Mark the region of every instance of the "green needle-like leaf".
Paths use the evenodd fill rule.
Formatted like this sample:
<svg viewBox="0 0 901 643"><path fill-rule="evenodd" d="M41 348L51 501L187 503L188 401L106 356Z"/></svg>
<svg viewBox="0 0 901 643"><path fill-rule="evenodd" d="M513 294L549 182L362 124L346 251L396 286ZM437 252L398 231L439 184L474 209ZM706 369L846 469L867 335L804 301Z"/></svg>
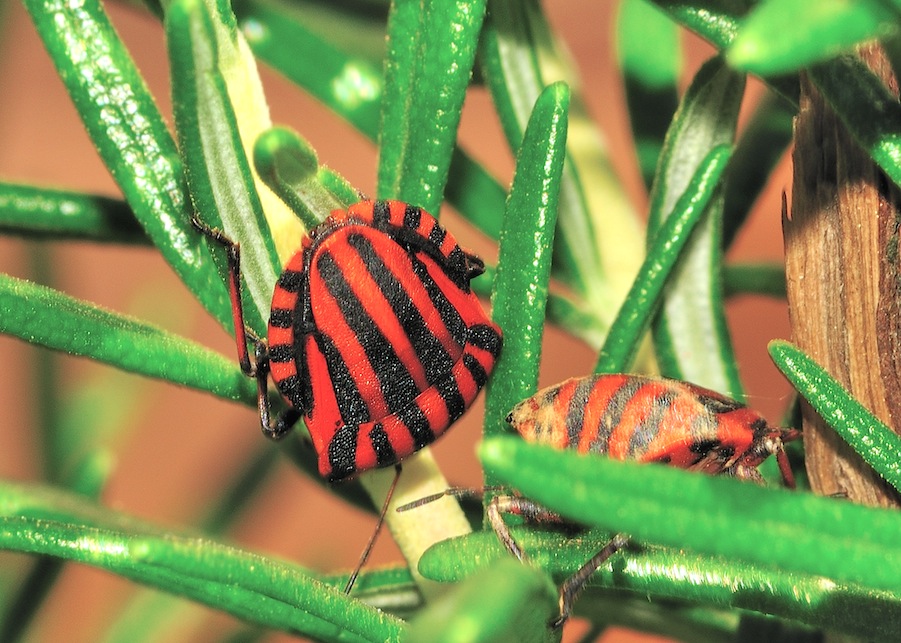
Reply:
<svg viewBox="0 0 901 643"><path fill-rule="evenodd" d="M663 303L655 323L654 337L658 360L664 375L693 382L740 398L742 390L724 316L720 274L722 258L721 236L722 196L722 191L709 204L700 228L689 243L679 264L671 276ZM669 215L702 161L715 146L732 144L745 78L729 70L718 57L701 67L685 95L668 133L652 193L648 229L649 239L653 239L664 217Z"/></svg>
<svg viewBox="0 0 901 643"><path fill-rule="evenodd" d="M554 258L555 275L575 291L600 319L607 319L621 302L640 263L643 252L640 227L610 162L604 142L578 96L574 96L570 106L569 123L571 131L579 133L577 146L571 140L562 182ZM492 0L484 31L481 58L483 72L511 149L518 150L533 105L544 87L558 81L566 82L570 87L578 87L578 79L559 47L538 1Z"/></svg>
<svg viewBox="0 0 901 643"><path fill-rule="evenodd" d="M247 324L262 334L274 284L280 271L280 263L265 219L248 160L244 152L236 118L221 70L213 19L203 0L176 0L167 7L166 24L171 68L180 70L172 78L173 103L179 143L186 161L186 168L193 201L199 216L206 224L223 230L228 237L241 244L242 273L244 289L255 305L244 307Z"/></svg>
<svg viewBox="0 0 901 643"><path fill-rule="evenodd" d="M549 624L558 614L559 609L556 590L544 573L508 557L500 559L475 574L460 586L419 615L414 621L405 641L425 643L449 643L463 641L482 643L501 641L548 642L559 640L559 632L553 631Z"/></svg>
<svg viewBox="0 0 901 643"><path fill-rule="evenodd" d="M879 592L901 593L901 553L897 539L901 518L897 512L860 506L841 500L764 487L732 479L701 475L670 467L623 461L532 445L514 437L497 437L483 443L480 454L484 464L495 470L499 478L528 497L577 522L631 534L635 539L781 570L822 576L841 583L855 583Z"/></svg>
<svg viewBox="0 0 901 643"><path fill-rule="evenodd" d="M301 8L271 0L251 0L237 4L235 8L242 26L242 30L255 53L289 79L310 93L372 140L379 137L380 107L384 89L382 70L368 58L350 53L351 43L325 37L307 26L308 7ZM499 183L460 149L455 147L451 160L445 197L457 210L489 236L496 239L499 234L506 193Z"/></svg>
<svg viewBox="0 0 901 643"><path fill-rule="evenodd" d="M626 0L620 4L617 26L617 47L639 167L647 189L651 186L667 128L678 104L677 85L681 71L682 59L677 27L669 17L645 0Z"/></svg>
<svg viewBox="0 0 901 643"><path fill-rule="evenodd" d="M556 293L549 293L547 301L546 320L561 327L574 336L584 341L593 348L599 349L602 344L608 328L585 308L584 302L577 301L568 296ZM496 270L494 266L486 265L484 274L470 283L474 292L481 297L490 297L493 289L493 283Z"/></svg>
<svg viewBox="0 0 901 643"><path fill-rule="evenodd" d="M740 263L725 265L723 275L724 296L728 297L740 294L757 294L784 299L786 295L786 287L785 270L783 264L769 263Z"/></svg>
<svg viewBox="0 0 901 643"><path fill-rule="evenodd" d="M404 629L401 622L345 596L316 580L300 568L202 538L165 533L159 528L52 489L0 483L0 547L7 550L50 555L99 567L139 582L198 601L257 624L328 641L398 641Z"/></svg>
<svg viewBox="0 0 901 643"><path fill-rule="evenodd" d="M677 22L707 40L720 51L724 51L731 45L739 30L739 26L747 10L754 4L748 0L706 0L702 2L686 3L681 0L652 0L655 4L671 15ZM794 105L798 105L799 85L797 74L785 76L770 77L763 79L777 92Z"/></svg>
<svg viewBox="0 0 901 643"><path fill-rule="evenodd" d="M896 185L901 186L901 105L898 100L874 74L858 59L848 56L844 56L829 62L815 65L808 70L810 77L853 136Z"/></svg>
<svg viewBox="0 0 901 643"><path fill-rule="evenodd" d="M97 0L72 3L59 0L27 0L25 4L97 150L117 182L139 222L166 260L203 305L223 324L230 324L231 314L227 291L216 270L210 254L201 236L190 224L191 208L180 159L166 125L133 62Z"/></svg>
<svg viewBox="0 0 901 643"><path fill-rule="evenodd" d="M409 568L402 565L393 566L361 571L353 588L353 596L371 606L396 615L411 614L423 606L423 600ZM319 577L321 581L342 590L347 582L347 573Z"/></svg>
<svg viewBox="0 0 901 643"><path fill-rule="evenodd" d="M600 353L595 369L595 373L608 373L627 372L631 366L645 332L651 323L652 317L659 304L663 288L681 253L717 188L730 156L730 147L722 145L713 149L701 163L683 195L679 199L657 232L644 262L631 289L612 324Z"/></svg>
<svg viewBox="0 0 901 643"><path fill-rule="evenodd" d="M845 0L769 0L761 3L745 19L727 55L730 65L737 69L764 76L794 71L839 54L866 40L873 40L896 32L899 16L888 3L877 0L858 0L850 3ZM789 30L783 27L788 24L793 25Z"/></svg>
<svg viewBox="0 0 901 643"><path fill-rule="evenodd" d="M379 148L378 194L380 198L396 198L419 205L430 212L437 213L442 200L465 94L470 78L485 10L485 0L424 3L401 0L392 4L388 22L388 49L385 64L385 90L383 96Z"/></svg>
<svg viewBox="0 0 901 643"><path fill-rule="evenodd" d="M312 229L334 210L342 210L359 199L347 182L329 170L320 167L315 150L295 132L281 127L276 127L268 130L259 137L254 149L254 163L263 181L300 217L307 229ZM343 184L343 188L338 195L329 190L323 181L323 175L332 175L327 181L332 185Z"/></svg>
<svg viewBox="0 0 901 643"><path fill-rule="evenodd" d="M97 360L127 371L161 379L211 393L224 398L251 403L255 398L255 384L241 373L234 361L191 341L136 320L97 307L48 288L0 274L0 307L4 312L0 317L0 331L49 348Z"/></svg>
<svg viewBox="0 0 901 643"><path fill-rule="evenodd" d="M379 123L379 108L383 91L383 76L379 65L365 57L352 54L348 49L349 43L336 38L329 38L312 29L307 18L308 7L270 0L252 0L236 4L235 9L243 34L256 55L289 79L305 89L371 139L377 138Z"/></svg>
<svg viewBox="0 0 901 643"><path fill-rule="evenodd" d="M675 599L720 608L753 610L878 640L892 637L893 624L901 615L901 594L875 591L861 584L835 582L820 576L798 573L787 574L768 565L752 564L730 558L696 555L680 549L631 546L613 557L592 576L586 593L576 605L577 613L612 624L628 625L619 606L625 598L621 593L610 597L604 613L593 613L593 587L622 590L652 599L652 604L662 606ZM511 534L528 555L530 563L549 572L558 583L570 575L608 542L611 533L602 529L592 529L574 536L559 533L514 527ZM444 582L459 582L502 559L511 558L492 531L484 531L435 544L420 561L420 569L427 577ZM679 628L685 627L677 609L658 630L663 636L678 636ZM696 629L687 640L698 640L699 633ZM648 625L637 622L644 630Z"/></svg>
<svg viewBox="0 0 901 643"><path fill-rule="evenodd" d="M487 386L484 433L489 436L506 432L504 418L515 403L534 393L537 386L543 332L560 185L564 164L567 134L567 118L570 94L566 84L558 83L546 88L536 103L517 158L516 170L505 215L492 297L492 317L504 332L504 345Z"/></svg>
<svg viewBox="0 0 901 643"><path fill-rule="evenodd" d="M772 359L798 391L827 423L878 473L890 484L901 492L901 438L857 401L833 378L820 366L802 351L788 342L774 341L768 346Z"/></svg>
<svg viewBox="0 0 901 643"><path fill-rule="evenodd" d="M0 233L45 239L83 239L93 241L148 245L150 241L125 202L110 198L48 188L0 182Z"/></svg>

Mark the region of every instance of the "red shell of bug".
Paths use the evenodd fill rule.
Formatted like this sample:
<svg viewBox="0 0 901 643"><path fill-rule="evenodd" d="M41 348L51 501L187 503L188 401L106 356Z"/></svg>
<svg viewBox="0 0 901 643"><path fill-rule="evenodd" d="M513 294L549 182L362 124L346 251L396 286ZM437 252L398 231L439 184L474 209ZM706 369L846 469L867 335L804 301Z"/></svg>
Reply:
<svg viewBox="0 0 901 643"><path fill-rule="evenodd" d="M756 467L771 455L776 454L786 486L793 486L793 480L782 445L798 437L798 431L770 427L764 418L741 403L705 388L684 382L657 377L620 374L611 374L572 379L543 390L515 406L507 419L527 441L549 444L558 448L571 448L583 453L601 453L617 459L667 463L679 467L714 474L724 473L754 480L761 479Z"/></svg>
<svg viewBox="0 0 901 643"><path fill-rule="evenodd" d="M501 330L489 320L470 287L470 280L482 272L484 264L476 257L463 251L449 232L424 210L398 201L362 201L343 211L336 211L305 238L300 249L288 263L275 288L268 333L269 368L276 385L286 400L303 414L319 458L319 472L331 481L348 478L368 469L393 465L436 439L471 405L492 369L501 347Z"/></svg>

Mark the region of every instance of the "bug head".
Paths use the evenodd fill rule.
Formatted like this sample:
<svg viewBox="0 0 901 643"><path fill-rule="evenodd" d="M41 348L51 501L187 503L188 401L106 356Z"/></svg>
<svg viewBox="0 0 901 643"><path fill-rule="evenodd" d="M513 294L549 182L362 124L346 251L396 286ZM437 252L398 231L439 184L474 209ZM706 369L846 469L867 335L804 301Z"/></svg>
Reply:
<svg viewBox="0 0 901 643"><path fill-rule="evenodd" d="M473 279L484 273L485 269L484 261L479 257L466 251L465 256L466 272L469 280Z"/></svg>
<svg viewBox="0 0 901 643"><path fill-rule="evenodd" d="M567 443L565 427L552 405L545 402L540 393L515 405L507 416L506 421L528 442L550 445L563 449Z"/></svg>

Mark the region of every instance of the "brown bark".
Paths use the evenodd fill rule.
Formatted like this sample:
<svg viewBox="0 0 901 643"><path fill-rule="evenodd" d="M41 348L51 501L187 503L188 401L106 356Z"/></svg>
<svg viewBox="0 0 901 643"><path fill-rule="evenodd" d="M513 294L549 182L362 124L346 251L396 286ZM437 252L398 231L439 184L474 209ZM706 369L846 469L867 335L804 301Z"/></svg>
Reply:
<svg viewBox="0 0 901 643"><path fill-rule="evenodd" d="M802 77L800 110L795 122L794 178L791 218L783 217L788 296L794 341L848 389L862 403L897 433L901 420L901 298L901 276L898 258L899 191L856 143L811 83ZM813 490L822 494L845 494L852 500L873 506L899 506L899 497L805 403L803 410L807 468ZM891 71L878 51L870 49L860 55L883 80L891 79ZM897 86L892 78L888 84L897 95Z"/></svg>

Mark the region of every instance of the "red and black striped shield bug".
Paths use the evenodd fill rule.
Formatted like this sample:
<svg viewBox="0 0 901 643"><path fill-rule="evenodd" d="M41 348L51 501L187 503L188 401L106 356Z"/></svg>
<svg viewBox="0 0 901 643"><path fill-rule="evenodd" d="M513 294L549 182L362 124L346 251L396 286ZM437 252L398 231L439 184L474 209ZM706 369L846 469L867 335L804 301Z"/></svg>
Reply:
<svg viewBox="0 0 901 643"><path fill-rule="evenodd" d="M501 348L501 330L488 319L469 283L485 270L481 259L463 250L435 218L420 208L397 201L362 201L344 211L338 210L305 236L300 249L289 261L275 286L268 328L268 342L254 337L254 360L250 359L240 294L240 257L238 244L194 218L196 227L226 247L229 260L230 288L239 361L245 374L256 378L262 431L271 438L283 437L303 414L317 454L320 474L330 482L347 479L372 468L392 466L438 438L470 406L485 383ZM267 391L268 373L290 406L282 415L271 420Z"/></svg>
<svg viewBox="0 0 901 643"><path fill-rule="evenodd" d="M724 474L761 483L762 479L757 467L772 454L776 456L784 485L794 489L794 479L783 444L799 437L798 430L770 427L762 416L739 402L697 385L658 377L620 374L604 374L572 379L545 389L516 405L506 419L526 441L580 452L602 454L616 459L661 463L710 474ZM489 520L505 547L520 559L525 558L500 514L507 513L521 515L532 521L561 521L558 515L525 498L507 495L496 497L488 507ZM573 602L592 574L611 556L627 544L628 537L617 533L607 545L564 582L560 591L560 616L553 625L560 626L571 614Z"/></svg>
<svg viewBox="0 0 901 643"><path fill-rule="evenodd" d="M501 330L487 318L469 283L485 270L480 258L463 250L450 233L423 209L397 201L362 201L343 211L338 209L303 238L300 250L290 259L275 285L266 341L256 337L245 327L241 298L239 245L194 216L194 226L227 249L229 284L239 363L243 372L257 380L259 414L264 434L275 440L285 435L303 414L316 452L320 474L330 482L349 479L366 470L395 465L398 472L387 495L375 529L344 591L348 594L377 537L400 471L398 463L438 438L468 409L487 380L502 346ZM275 419L271 418L267 389L269 373L289 407ZM255 347L252 361L248 349L248 333Z"/></svg>

